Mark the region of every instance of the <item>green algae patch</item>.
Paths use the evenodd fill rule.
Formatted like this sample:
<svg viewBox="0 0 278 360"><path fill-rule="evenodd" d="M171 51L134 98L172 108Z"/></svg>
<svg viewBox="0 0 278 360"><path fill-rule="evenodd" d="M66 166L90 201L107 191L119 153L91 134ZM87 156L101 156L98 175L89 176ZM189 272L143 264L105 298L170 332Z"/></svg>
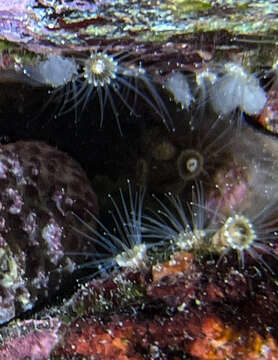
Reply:
<svg viewBox="0 0 278 360"><path fill-rule="evenodd" d="M205 12L209 10L213 7L213 3L211 2L203 1L189 0L173 0L169 2L169 7L176 11L181 15L194 12L194 13L201 12Z"/></svg>

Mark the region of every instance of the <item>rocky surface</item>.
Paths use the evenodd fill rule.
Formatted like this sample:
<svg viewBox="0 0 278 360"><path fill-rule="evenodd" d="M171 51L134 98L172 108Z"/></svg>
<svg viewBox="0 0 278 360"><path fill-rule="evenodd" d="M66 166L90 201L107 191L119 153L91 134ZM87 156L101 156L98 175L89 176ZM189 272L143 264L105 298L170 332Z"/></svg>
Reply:
<svg viewBox="0 0 278 360"><path fill-rule="evenodd" d="M43 302L58 291L67 283L72 283L72 274L76 267L77 257L72 253L93 249L92 244L88 244L84 239L79 239L74 228L80 228L80 224L73 218L72 211L86 218L85 208L98 213L96 196L91 189L85 174L78 164L65 154L41 142L17 142L1 146L0 151L0 185L1 189L0 202L1 206L0 255L0 291L1 295L0 306L0 322L4 323L23 312L32 309L35 304Z"/></svg>
<svg viewBox="0 0 278 360"><path fill-rule="evenodd" d="M277 1L158 1L24 0L4 1L0 5L0 288L0 360L86 359L209 360L273 360L278 358L277 221L277 138L268 136L264 129L277 134L277 41ZM107 227L108 243L137 230L138 241L150 245L139 269L99 266L84 266L81 274L79 265L102 257L103 246L95 246L94 238L105 239L93 231L96 218ZM164 231L146 238L145 218L129 224L137 209L131 199L125 204L126 178L145 187L146 195L143 211L159 220ZM179 196L184 209L167 204L164 192ZM252 88L261 97L256 112L252 112L254 98ZM229 70L232 66L242 72L235 83ZM174 235L185 241L191 236L191 247L182 247ZM94 185L93 190L81 166L71 156L80 162ZM114 71L103 71L107 58ZM166 88L170 78L175 82L168 93ZM184 221L177 232L177 219ZM112 191L114 204L107 197ZM189 90L188 96L183 96L184 88ZM167 116L158 119L159 111ZM96 195L101 205L99 214ZM125 227L134 231L123 233ZM180 78L180 89L175 89Z"/></svg>

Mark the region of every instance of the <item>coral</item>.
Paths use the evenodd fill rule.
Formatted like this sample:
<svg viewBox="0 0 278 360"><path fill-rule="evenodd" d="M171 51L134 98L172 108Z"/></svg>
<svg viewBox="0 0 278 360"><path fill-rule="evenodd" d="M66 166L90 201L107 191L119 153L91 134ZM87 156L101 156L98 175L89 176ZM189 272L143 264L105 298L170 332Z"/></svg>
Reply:
<svg viewBox="0 0 278 360"><path fill-rule="evenodd" d="M167 127L171 127L171 118L165 105L164 102L155 86L152 78L144 69L141 64L132 59L132 53L123 52L115 53L111 52L113 48L111 45L111 49L95 50L76 56L67 57L59 55L50 54L47 58L34 60L28 64L21 64L20 69L30 82L36 86L49 86L51 95L40 111L42 113L50 108L54 108L53 117L59 117L64 116L70 113L75 112L75 122L80 121L81 114L86 109L90 112L91 109L90 104L94 103L93 101L96 97L99 103L100 126L102 128L106 107L110 109L116 121L119 131L123 136L121 122L119 114L121 109L119 102L127 108L132 115L139 117L136 112L136 104L139 99L150 107L165 124Z"/></svg>

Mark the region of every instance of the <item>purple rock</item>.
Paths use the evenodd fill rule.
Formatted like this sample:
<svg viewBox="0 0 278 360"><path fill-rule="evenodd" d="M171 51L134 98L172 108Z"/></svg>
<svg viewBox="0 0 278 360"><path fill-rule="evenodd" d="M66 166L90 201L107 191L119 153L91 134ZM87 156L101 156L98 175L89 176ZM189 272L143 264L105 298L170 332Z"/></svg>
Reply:
<svg viewBox="0 0 278 360"><path fill-rule="evenodd" d="M19 142L6 145L0 147L0 323L6 322L18 314L32 308L36 302L47 301L48 297L58 291L68 283L72 281L72 274L76 267L77 262L83 260L72 253L85 253L93 250L93 246L77 233L74 228L80 229L81 225L72 214L73 212L86 221L89 221L86 209L97 215L97 200L85 174L79 165L67 155L41 142Z"/></svg>
<svg viewBox="0 0 278 360"><path fill-rule="evenodd" d="M57 319L51 319L47 320L28 320L15 323L2 331L0 345L0 360L16 360L29 358L39 360L48 359L51 351L57 343L59 339L58 334L60 323Z"/></svg>

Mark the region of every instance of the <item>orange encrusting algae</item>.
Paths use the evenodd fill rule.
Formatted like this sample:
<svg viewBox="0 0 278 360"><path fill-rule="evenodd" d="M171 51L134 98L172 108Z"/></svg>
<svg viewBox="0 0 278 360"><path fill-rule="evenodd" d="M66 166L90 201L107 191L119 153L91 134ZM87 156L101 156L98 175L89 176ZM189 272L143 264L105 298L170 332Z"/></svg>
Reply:
<svg viewBox="0 0 278 360"><path fill-rule="evenodd" d="M228 358L230 359L255 360L264 359L273 360L278 358L278 346L276 341L269 335L264 338L254 331L250 331L246 334L241 330L235 330L232 326L226 325L218 318L214 317L209 317L204 319L201 325L201 330L200 337L193 341L193 343L190 347L190 353L191 355L203 360L224 360Z"/></svg>

